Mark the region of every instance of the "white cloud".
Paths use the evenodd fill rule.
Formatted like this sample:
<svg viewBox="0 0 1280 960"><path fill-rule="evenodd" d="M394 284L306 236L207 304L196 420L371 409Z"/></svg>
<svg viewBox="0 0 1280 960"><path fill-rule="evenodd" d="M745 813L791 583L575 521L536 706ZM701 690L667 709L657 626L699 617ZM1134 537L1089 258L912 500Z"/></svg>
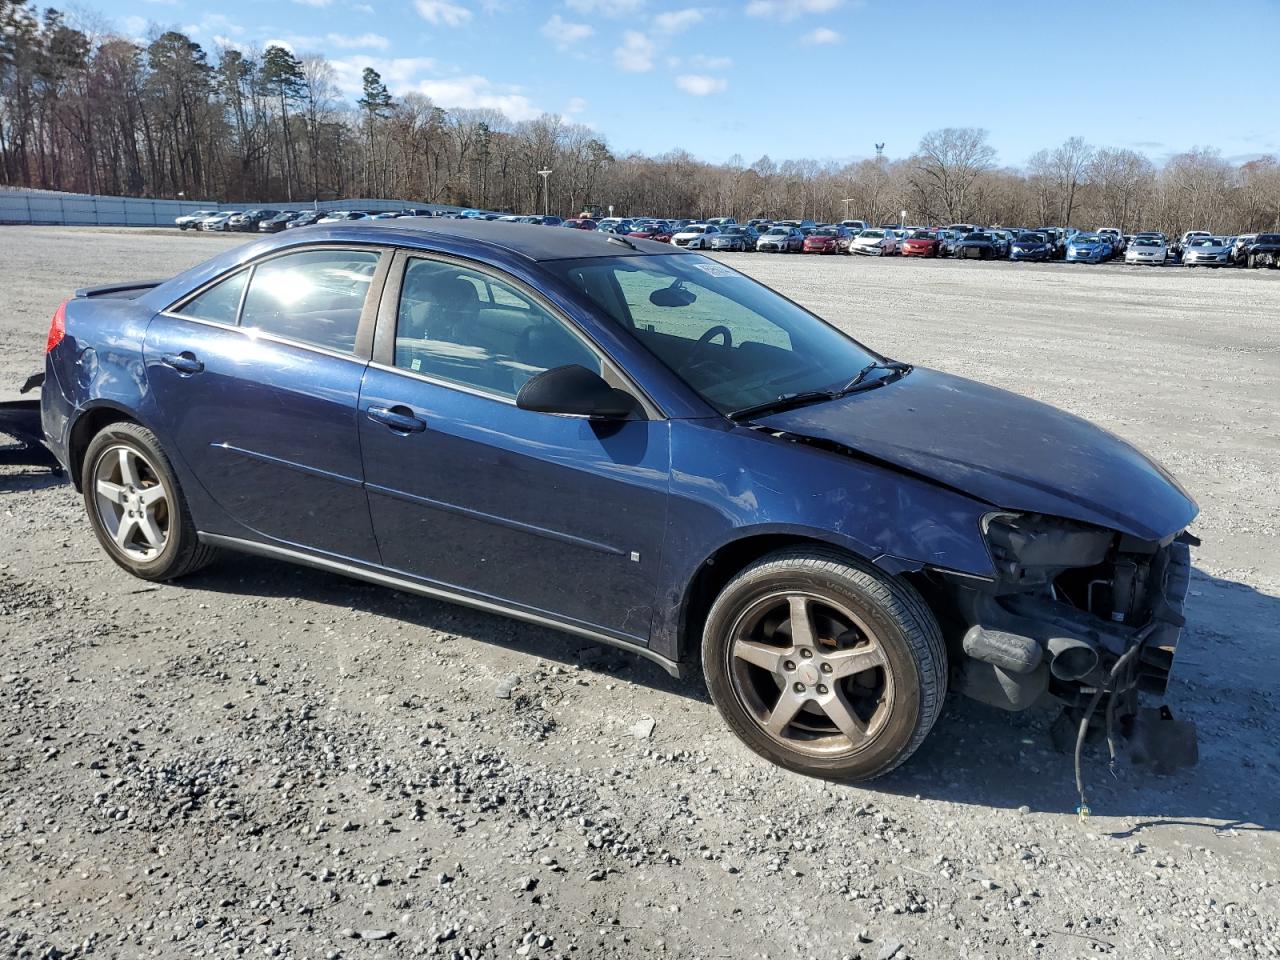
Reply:
<svg viewBox="0 0 1280 960"><path fill-rule="evenodd" d="M841 5L844 0L750 0L746 7L746 14L751 17L789 21L807 13L826 13Z"/></svg>
<svg viewBox="0 0 1280 960"><path fill-rule="evenodd" d="M698 54L689 58L689 64L698 69L713 71L724 70L732 66L732 58L725 56L713 56L702 54Z"/></svg>
<svg viewBox="0 0 1280 960"><path fill-rule="evenodd" d="M263 41L262 48L264 51L271 47L280 47L296 55L296 52L292 44L287 40L279 38L274 38Z"/></svg>
<svg viewBox="0 0 1280 960"><path fill-rule="evenodd" d="M377 71L390 91L397 95L415 89L423 74L438 69L434 59L424 57L386 58L353 57L349 59L338 58L330 60L335 72L335 81L340 90L355 97L362 92L362 75L364 68L371 67Z"/></svg>
<svg viewBox="0 0 1280 960"><path fill-rule="evenodd" d="M565 0L566 6L570 9L582 14L599 14L611 17L618 17L633 13L642 7L646 0Z"/></svg>
<svg viewBox="0 0 1280 960"><path fill-rule="evenodd" d="M802 43L810 45L826 45L839 43L842 39L841 35L836 31L825 27L820 27L804 35L801 39Z"/></svg>
<svg viewBox="0 0 1280 960"><path fill-rule="evenodd" d="M214 35L212 39L214 46L218 48L231 49L237 50L243 53L249 53L250 49L248 45L224 35Z"/></svg>
<svg viewBox="0 0 1280 960"><path fill-rule="evenodd" d="M183 32L190 34L211 34L218 32L232 36L240 36L244 34L244 27L225 15L216 13L205 13L198 23L184 26Z"/></svg>
<svg viewBox="0 0 1280 960"><path fill-rule="evenodd" d="M298 4L316 8L321 8L328 7L332 2L332 0L294 0L292 1Z"/></svg>
<svg viewBox="0 0 1280 960"><path fill-rule="evenodd" d="M564 110L564 114L571 116L584 112L587 107L587 101L581 97L573 97L568 102Z"/></svg>
<svg viewBox="0 0 1280 960"><path fill-rule="evenodd" d="M542 26L540 33L554 43L558 49L564 50L592 35L595 31L590 25L583 23L577 23L564 20L560 15L556 13Z"/></svg>
<svg viewBox="0 0 1280 960"><path fill-rule="evenodd" d="M120 25L125 34L133 38L139 38L144 35L149 24L147 19L140 16L133 15L121 18Z"/></svg>
<svg viewBox="0 0 1280 960"><path fill-rule="evenodd" d="M655 17L654 25L657 30L666 33L676 33L684 30L701 21L704 15L701 11L693 8L688 8L680 10L662 13Z"/></svg>
<svg viewBox="0 0 1280 960"><path fill-rule="evenodd" d="M512 88L498 87L486 78L479 76L465 76L445 79L421 80L414 89L428 96L438 105L447 108L485 108L499 110L508 117L516 121L533 119L545 112L531 103L527 97Z"/></svg>
<svg viewBox="0 0 1280 960"><path fill-rule="evenodd" d="M644 34L637 31L626 31L623 44L614 50L614 60L619 69L628 72L646 72L652 69L655 47L652 41Z"/></svg>
<svg viewBox="0 0 1280 960"><path fill-rule="evenodd" d="M676 85L681 89L694 96L706 96L724 91L729 83L723 78L694 74L685 74L676 78Z"/></svg>
<svg viewBox="0 0 1280 960"><path fill-rule="evenodd" d="M323 36L305 35L288 35L287 39L294 47L316 49L379 49L384 50L390 48L390 41L384 36L372 32L359 35L329 33Z"/></svg>
<svg viewBox="0 0 1280 960"><path fill-rule="evenodd" d="M470 75L442 77L430 76L441 68L434 59L423 57L391 58L352 57L331 60L338 88L352 98L360 95L362 88L362 72L367 67L371 67L379 73L391 93L396 96L417 92L429 97L437 105L444 108L487 108L499 110L514 120L534 119L546 111L534 104L515 86L497 84L482 76Z"/></svg>
<svg viewBox="0 0 1280 960"><path fill-rule="evenodd" d="M459 26L469 21L472 16L471 10L450 0L416 0L415 6L420 16L434 25Z"/></svg>

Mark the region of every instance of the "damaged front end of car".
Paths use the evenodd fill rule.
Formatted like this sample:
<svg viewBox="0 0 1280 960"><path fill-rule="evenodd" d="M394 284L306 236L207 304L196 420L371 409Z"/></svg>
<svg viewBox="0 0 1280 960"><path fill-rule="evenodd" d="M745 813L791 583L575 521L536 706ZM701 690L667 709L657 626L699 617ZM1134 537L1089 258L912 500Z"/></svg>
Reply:
<svg viewBox="0 0 1280 960"><path fill-rule="evenodd" d="M1049 703L1061 706L1072 737L1082 741L1090 722L1104 727L1113 750L1116 730L1132 733L1134 723L1143 721L1138 706L1138 694L1164 695L1184 623L1183 608L1190 580L1190 547L1200 542L1185 530L1154 541L1065 519L1033 514L994 512L983 517L982 529L996 575L988 581L942 573L935 576L935 603L951 626L955 690L984 703L1014 712ZM1168 744L1161 751L1163 769L1194 761L1194 733L1190 743ZM1188 725L1166 725L1152 736L1188 736Z"/></svg>

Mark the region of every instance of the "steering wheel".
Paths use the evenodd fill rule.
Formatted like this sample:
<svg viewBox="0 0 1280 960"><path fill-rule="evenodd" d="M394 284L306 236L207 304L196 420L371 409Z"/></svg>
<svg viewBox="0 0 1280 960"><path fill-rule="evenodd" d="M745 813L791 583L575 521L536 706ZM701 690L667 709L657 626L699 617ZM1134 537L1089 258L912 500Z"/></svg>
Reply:
<svg viewBox="0 0 1280 960"><path fill-rule="evenodd" d="M715 374L723 372L732 372L726 365L710 357L702 357L706 349L717 336L723 338L723 348L731 347L733 342L731 330L723 325L714 325L705 331L698 340L686 359L679 369L679 373L686 375L701 367L706 367Z"/></svg>

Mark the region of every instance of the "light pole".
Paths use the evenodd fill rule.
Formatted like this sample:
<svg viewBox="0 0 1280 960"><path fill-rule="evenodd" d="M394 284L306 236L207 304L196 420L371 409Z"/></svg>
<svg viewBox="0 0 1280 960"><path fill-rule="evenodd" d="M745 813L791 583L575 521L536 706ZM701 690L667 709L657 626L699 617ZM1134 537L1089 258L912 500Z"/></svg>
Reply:
<svg viewBox="0 0 1280 960"><path fill-rule="evenodd" d="M847 198L843 200L845 207L845 220L850 219L850 204L854 202L854 198Z"/></svg>
<svg viewBox="0 0 1280 960"><path fill-rule="evenodd" d="M537 171L538 175L542 177L543 181L544 205L544 216L549 215L548 182L549 177L553 171L550 169L542 169Z"/></svg>

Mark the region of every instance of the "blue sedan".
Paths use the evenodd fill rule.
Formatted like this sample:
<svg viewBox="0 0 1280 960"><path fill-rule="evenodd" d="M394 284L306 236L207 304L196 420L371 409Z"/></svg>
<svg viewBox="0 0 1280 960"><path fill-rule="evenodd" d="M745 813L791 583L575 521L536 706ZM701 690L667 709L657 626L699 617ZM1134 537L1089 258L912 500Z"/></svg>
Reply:
<svg viewBox="0 0 1280 960"><path fill-rule="evenodd" d="M1195 501L1158 465L1112 434L1041 403L962 378L888 359L764 286L710 258L646 240L517 224L438 219L345 222L290 230L229 251L168 281L83 289L59 308L49 330L41 405L44 440L82 493L91 528L112 560L143 580L174 580L234 550L294 562L560 629L645 656L675 675L700 671L729 727L763 757L813 776L866 779L895 767L919 746L939 716L948 686L1011 711L1044 702L1131 711L1137 689L1162 691L1179 635Z"/></svg>
<svg viewBox="0 0 1280 960"><path fill-rule="evenodd" d="M1087 234L1079 233L1072 237L1067 246L1065 259L1069 262L1100 263L1110 259L1114 254L1114 246L1108 238L1097 234Z"/></svg>

